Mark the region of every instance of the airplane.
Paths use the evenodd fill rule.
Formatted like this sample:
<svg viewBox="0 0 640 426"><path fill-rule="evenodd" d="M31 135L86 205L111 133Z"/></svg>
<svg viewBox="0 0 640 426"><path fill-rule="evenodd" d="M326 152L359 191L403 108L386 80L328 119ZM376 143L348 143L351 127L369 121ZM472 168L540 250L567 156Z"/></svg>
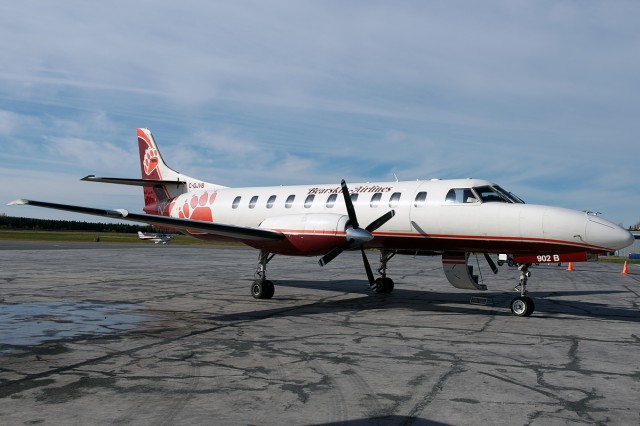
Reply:
<svg viewBox="0 0 640 426"><path fill-rule="evenodd" d="M267 264L275 255L320 256L319 265L323 267L346 250L360 250L369 286L378 293L392 293L395 283L387 274L388 263L396 255L441 256L444 273L450 284L457 288L478 291L487 290L469 264L470 253L483 254L493 273L499 270L489 254L507 254L519 269L519 282L515 289L519 294L511 300L510 309L518 317L530 316L536 308L533 299L526 294L531 264L586 261L589 255L606 253L626 247L634 241L631 232L591 212L583 212L550 206L526 204L518 197L490 181L478 179L463 179L374 182L329 184L232 188L199 180L177 172L166 164L149 129L137 128L137 135L142 179L87 176L82 181L141 186L144 194L144 215L121 209L110 210L23 199L12 201L10 205L29 205L145 223L209 241L237 241L259 250L258 264L250 290L255 299L270 299L274 296L275 284L267 278ZM379 250L378 278L374 275L365 250Z"/></svg>
<svg viewBox="0 0 640 426"><path fill-rule="evenodd" d="M138 231L138 235L139 239L144 240L151 241L155 243L156 244L162 243L164 245L170 242L172 238L172 236L164 234L159 234L147 235L142 232L143 231Z"/></svg>

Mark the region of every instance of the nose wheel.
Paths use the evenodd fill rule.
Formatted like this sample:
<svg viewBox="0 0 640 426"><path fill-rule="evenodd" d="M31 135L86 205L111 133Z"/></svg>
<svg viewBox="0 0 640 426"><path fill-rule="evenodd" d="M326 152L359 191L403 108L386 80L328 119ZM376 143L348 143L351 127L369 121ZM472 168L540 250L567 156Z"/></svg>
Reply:
<svg viewBox="0 0 640 426"><path fill-rule="evenodd" d="M526 296L519 296L512 299L511 304L511 310L514 315L521 317L525 317L530 316L533 312L535 308L534 301L530 297Z"/></svg>

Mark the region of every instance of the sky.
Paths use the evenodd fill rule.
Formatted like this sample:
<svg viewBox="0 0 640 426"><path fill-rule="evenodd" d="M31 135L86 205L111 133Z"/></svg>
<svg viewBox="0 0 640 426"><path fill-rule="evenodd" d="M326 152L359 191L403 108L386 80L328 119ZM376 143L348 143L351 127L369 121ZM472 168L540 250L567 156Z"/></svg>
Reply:
<svg viewBox="0 0 640 426"><path fill-rule="evenodd" d="M555 1L236 1L40 1L26 0L0 3L0 212L11 216L96 221L105 219L5 203L22 198L140 212L144 202L139 188L79 181L86 175L140 178L135 128L146 127L152 131L166 162L181 173L226 186L249 186L379 181L474 177L493 181L531 203L602 212L605 218L628 227L640 221L640 24L640 1Z"/></svg>

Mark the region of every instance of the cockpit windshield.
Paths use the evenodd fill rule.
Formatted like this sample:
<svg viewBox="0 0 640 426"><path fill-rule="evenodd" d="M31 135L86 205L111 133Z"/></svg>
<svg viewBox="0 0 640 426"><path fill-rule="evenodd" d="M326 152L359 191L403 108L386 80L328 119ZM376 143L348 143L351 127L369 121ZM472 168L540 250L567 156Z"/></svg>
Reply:
<svg viewBox="0 0 640 426"><path fill-rule="evenodd" d="M472 188L477 195L481 202L492 202L515 203L524 204L524 202L516 196L506 191L499 186L491 186L487 185Z"/></svg>

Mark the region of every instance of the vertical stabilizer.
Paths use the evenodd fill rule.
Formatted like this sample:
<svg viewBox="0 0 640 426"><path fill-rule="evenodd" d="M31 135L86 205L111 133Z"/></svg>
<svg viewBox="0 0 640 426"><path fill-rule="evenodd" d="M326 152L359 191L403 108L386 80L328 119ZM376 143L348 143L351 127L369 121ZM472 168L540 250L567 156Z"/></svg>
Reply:
<svg viewBox="0 0 640 426"><path fill-rule="evenodd" d="M139 149L142 178L152 180L178 180L180 174L167 166L162 158L159 150L151 133L148 129L138 128L137 134Z"/></svg>
<svg viewBox="0 0 640 426"><path fill-rule="evenodd" d="M159 149L150 131L144 128L138 128L137 132L142 180L151 180L164 181L156 186L144 186L144 198L145 202L144 211L151 214L165 214L167 208L171 200L179 195L196 190L214 190L225 187L198 180L182 174L172 169L164 162ZM170 183L166 181L176 182Z"/></svg>

